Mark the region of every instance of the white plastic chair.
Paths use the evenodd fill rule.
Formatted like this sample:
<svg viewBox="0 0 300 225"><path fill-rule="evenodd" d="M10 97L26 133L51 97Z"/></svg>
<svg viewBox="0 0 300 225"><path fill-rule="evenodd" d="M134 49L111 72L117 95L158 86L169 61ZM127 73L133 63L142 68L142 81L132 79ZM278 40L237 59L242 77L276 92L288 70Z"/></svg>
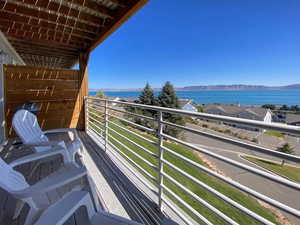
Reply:
<svg viewBox="0 0 300 225"><path fill-rule="evenodd" d="M12 124L15 131L22 141L24 145L33 148L35 152L42 152L50 149L56 146L59 146L65 148L70 156L70 160L72 160L76 165L75 156L77 152L79 155L82 147L81 142L79 138L75 129L67 128L57 129L42 131L38 123L37 117L32 113L27 110L22 109L17 111L14 115ZM65 133L68 132L72 132L75 139L69 143L65 143L64 141L51 141L50 142L46 134L59 133Z"/></svg>
<svg viewBox="0 0 300 225"><path fill-rule="evenodd" d="M78 168L72 163L68 163L66 159L66 153L65 149L57 150L53 151L52 149L37 153L32 154L18 159L9 164L5 163L0 157L0 187L2 188L11 194L17 199L19 200L15 211L14 218L16 218L20 213L25 203L28 203L30 209L25 221L25 225L32 225L36 220L43 210L51 204L48 199L46 193L55 190L56 188L61 187L87 175L85 167ZM50 157L57 154L62 154L64 161L64 166L55 172L51 174L45 178L39 181L35 184L30 186L27 182L22 174L14 170L13 167L26 163L42 159L46 157Z"/></svg>
<svg viewBox="0 0 300 225"><path fill-rule="evenodd" d="M34 225L63 225L81 206L85 207L87 211L88 219L83 225L88 225L86 224L93 225L142 225L134 221L129 220L113 214L108 213L103 211L95 212L92 203L89 193L84 191L73 191L65 195L63 198L52 205L43 212L38 220Z"/></svg>

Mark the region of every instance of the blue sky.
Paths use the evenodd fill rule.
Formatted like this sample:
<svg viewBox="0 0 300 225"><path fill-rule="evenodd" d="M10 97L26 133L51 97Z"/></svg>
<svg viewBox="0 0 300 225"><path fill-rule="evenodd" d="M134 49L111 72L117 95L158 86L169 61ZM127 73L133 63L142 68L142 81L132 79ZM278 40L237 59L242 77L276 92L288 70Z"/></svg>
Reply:
<svg viewBox="0 0 300 225"><path fill-rule="evenodd" d="M103 43L93 51L89 64L89 88L132 88L143 87L147 81L154 87L161 87L168 79L177 87L192 85L242 84L286 85L300 82L300 0L249 0L245 1L211 0L150 0L148 4L136 14Z"/></svg>

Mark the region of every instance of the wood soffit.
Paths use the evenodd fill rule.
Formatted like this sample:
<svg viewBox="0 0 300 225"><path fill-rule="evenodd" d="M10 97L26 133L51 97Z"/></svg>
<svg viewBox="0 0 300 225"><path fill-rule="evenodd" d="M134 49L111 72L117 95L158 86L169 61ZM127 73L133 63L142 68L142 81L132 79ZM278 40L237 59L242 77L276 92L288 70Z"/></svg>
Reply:
<svg viewBox="0 0 300 225"><path fill-rule="evenodd" d="M27 65L60 68L71 68L78 60L80 53L86 52L92 50L103 41L133 14L141 8L148 0L0 0L0 29L5 35Z"/></svg>

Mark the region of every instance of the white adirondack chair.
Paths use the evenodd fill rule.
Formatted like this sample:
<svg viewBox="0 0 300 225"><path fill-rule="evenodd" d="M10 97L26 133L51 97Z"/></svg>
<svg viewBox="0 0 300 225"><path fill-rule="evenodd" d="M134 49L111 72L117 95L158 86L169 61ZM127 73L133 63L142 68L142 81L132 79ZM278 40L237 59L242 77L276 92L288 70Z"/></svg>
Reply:
<svg viewBox="0 0 300 225"><path fill-rule="evenodd" d="M22 109L17 111L14 115L12 124L15 131L22 141L24 145L30 147L36 151L34 152L41 152L52 149L53 147L58 146L65 148L70 156L70 160L76 164L75 155L80 153L82 146L81 142L75 130L70 128L54 129L52 130L42 131L38 123L37 117L32 113L27 110ZM65 143L64 141L51 141L50 142L46 134L59 133L65 133L67 132L72 132L75 138L74 140L69 143Z"/></svg>
<svg viewBox="0 0 300 225"><path fill-rule="evenodd" d="M51 204L48 199L46 193L55 190L56 188L61 187L78 179L88 174L85 167L77 167L72 163L68 163L67 155L65 149L55 150L50 150L46 150L42 152L32 154L18 159L9 164L5 163L0 157L0 187L2 188L14 196L19 201L16 208L14 217L16 218L20 213L25 203L28 203L30 209L25 221L25 225L32 225L36 220L44 209L48 207ZM35 184L30 186L27 182L22 174L14 170L13 167L26 163L33 161L42 159L46 157L50 157L57 154L62 154L64 161L64 166L55 172L51 174L45 178L39 181Z"/></svg>
<svg viewBox="0 0 300 225"><path fill-rule="evenodd" d="M43 212L38 220L34 225L62 225L82 206L86 208L88 217L88 221L84 222L84 224L78 224L81 225L142 225L134 221L129 220L113 214L108 213L103 211L95 212L92 203L89 193L84 191L72 191L64 196L63 198L52 205Z"/></svg>

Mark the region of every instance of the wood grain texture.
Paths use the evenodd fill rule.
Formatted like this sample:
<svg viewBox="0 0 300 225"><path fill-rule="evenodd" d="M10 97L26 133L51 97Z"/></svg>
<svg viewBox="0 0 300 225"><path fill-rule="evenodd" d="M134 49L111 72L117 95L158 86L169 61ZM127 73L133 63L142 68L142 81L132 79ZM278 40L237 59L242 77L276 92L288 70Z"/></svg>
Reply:
<svg viewBox="0 0 300 225"><path fill-rule="evenodd" d="M88 63L90 55L90 52L88 52L80 54L79 60L79 64L80 70L79 68L80 74L79 72L80 88L80 92L77 99L77 103L79 104L80 112L80 119L79 123L80 125L80 129L85 129L85 120L84 99L85 96L88 96Z"/></svg>
<svg viewBox="0 0 300 225"><path fill-rule="evenodd" d="M4 66L5 88L5 114L8 136L15 136L11 125L13 116L17 109L26 102L35 102L39 110L38 119L42 129L69 128L69 127L83 129L84 114L82 113L83 101L83 93L86 94L87 90L86 85L82 85L82 81L88 82L81 75L81 70L59 69L52 69L48 68L27 66L6 65ZM80 90L84 86L84 91Z"/></svg>

